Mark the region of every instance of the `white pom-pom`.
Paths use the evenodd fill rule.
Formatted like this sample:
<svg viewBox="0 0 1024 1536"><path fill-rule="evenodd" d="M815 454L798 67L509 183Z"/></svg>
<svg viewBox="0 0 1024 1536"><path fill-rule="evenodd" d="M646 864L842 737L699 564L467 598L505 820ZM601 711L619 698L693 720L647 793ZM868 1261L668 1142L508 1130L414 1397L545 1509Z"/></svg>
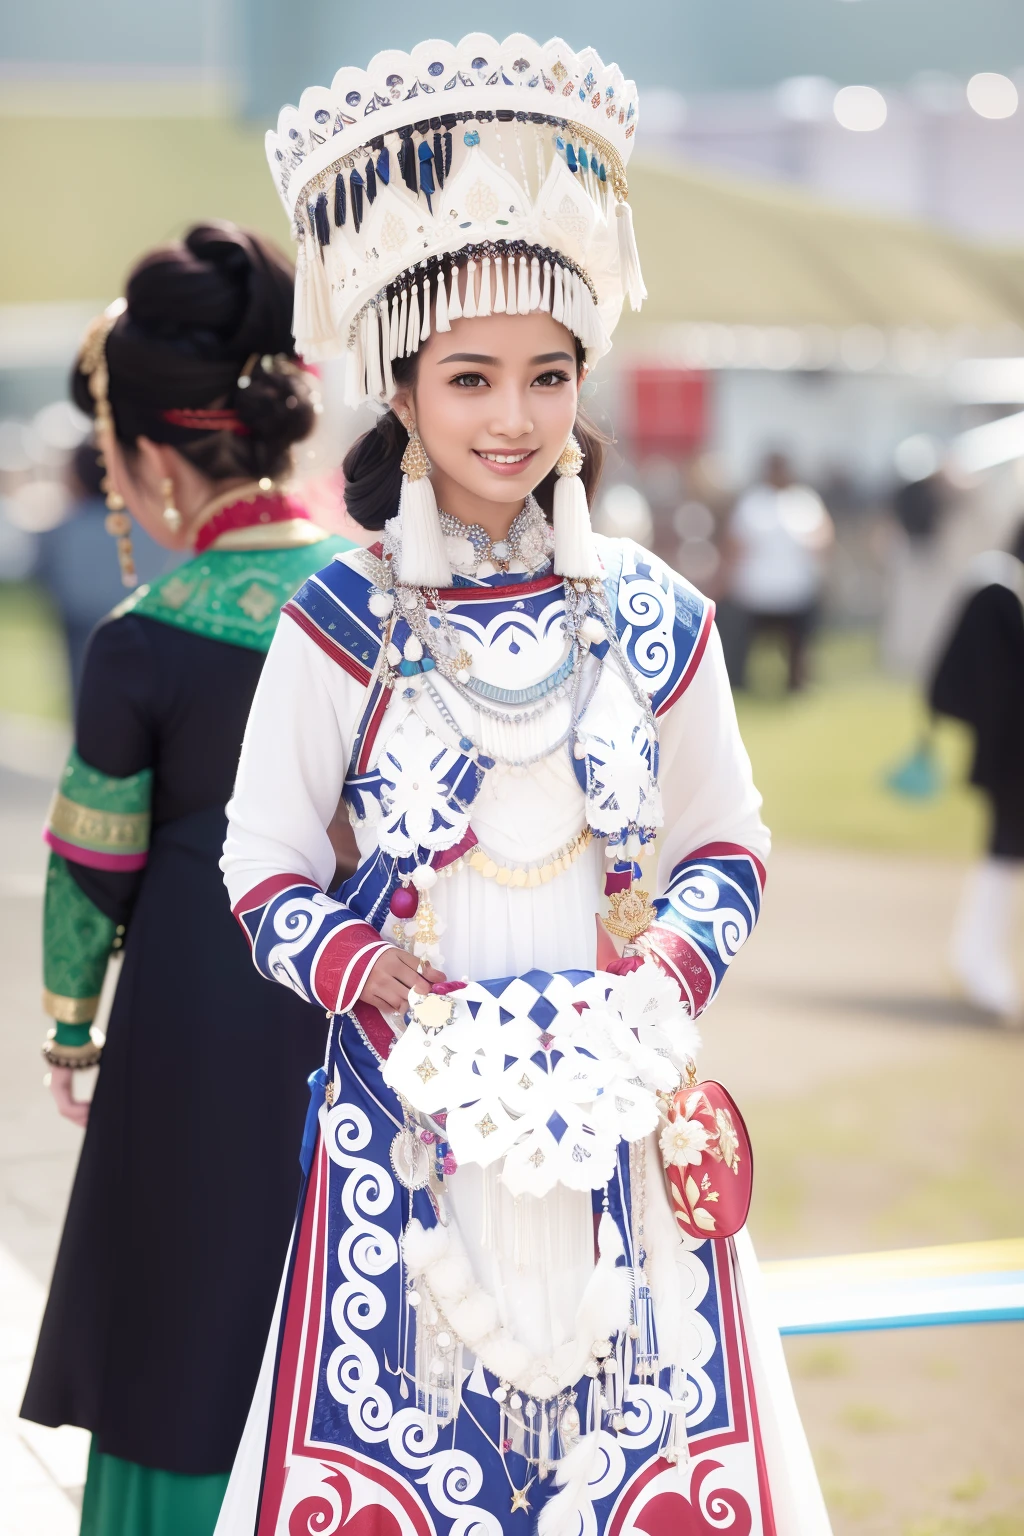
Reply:
<svg viewBox="0 0 1024 1536"><path fill-rule="evenodd" d="M421 660L423 655L423 647L422 643L417 636L411 634L406 641L403 648L404 659L411 662L417 662Z"/></svg>
<svg viewBox="0 0 1024 1536"><path fill-rule="evenodd" d="M464 1341L471 1346L493 1333L498 1323L498 1313L496 1304L488 1294L478 1290L475 1294L453 1305L448 1315L453 1326Z"/></svg>
<svg viewBox="0 0 1024 1536"><path fill-rule="evenodd" d="M421 864L416 867L411 876L412 884L420 891L428 890L436 884L438 876L435 870L428 864Z"/></svg>
<svg viewBox="0 0 1024 1536"><path fill-rule="evenodd" d="M463 1256L452 1252L430 1265L428 1278L430 1287L440 1301L457 1301L468 1297L474 1289L474 1280L471 1268Z"/></svg>
<svg viewBox="0 0 1024 1536"><path fill-rule="evenodd" d="M392 594L376 590L368 598L368 610L376 617L381 618L388 617L394 610L394 599Z"/></svg>
<svg viewBox="0 0 1024 1536"><path fill-rule="evenodd" d="M406 1228L402 1241L403 1251L408 1268L416 1272L421 1272L425 1266L432 1263L447 1253L450 1245L449 1232L439 1224L429 1228L423 1226L419 1220L414 1218Z"/></svg>
<svg viewBox="0 0 1024 1536"><path fill-rule="evenodd" d="M607 632L604 624L592 615L586 618L580 628L580 637L589 645L599 644L607 638Z"/></svg>
<svg viewBox="0 0 1024 1536"><path fill-rule="evenodd" d="M386 650L386 658L389 664L393 667L397 667L403 658L400 649L393 643L389 643Z"/></svg>

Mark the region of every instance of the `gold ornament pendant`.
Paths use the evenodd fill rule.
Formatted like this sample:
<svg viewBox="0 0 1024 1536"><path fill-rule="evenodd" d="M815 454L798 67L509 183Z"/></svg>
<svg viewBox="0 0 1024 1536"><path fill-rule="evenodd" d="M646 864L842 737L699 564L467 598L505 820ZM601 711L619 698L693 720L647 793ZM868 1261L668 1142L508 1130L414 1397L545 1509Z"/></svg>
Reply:
<svg viewBox="0 0 1024 1536"><path fill-rule="evenodd" d="M656 912L650 902L648 892L631 885L629 889L615 893L609 899L609 913L603 922L608 932L631 943L646 931L656 917Z"/></svg>

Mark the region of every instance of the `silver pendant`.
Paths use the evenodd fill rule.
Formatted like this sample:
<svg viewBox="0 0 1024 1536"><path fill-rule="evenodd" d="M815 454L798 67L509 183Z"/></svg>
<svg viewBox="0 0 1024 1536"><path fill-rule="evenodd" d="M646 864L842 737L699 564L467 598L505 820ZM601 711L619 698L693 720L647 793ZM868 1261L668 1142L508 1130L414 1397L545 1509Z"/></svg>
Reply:
<svg viewBox="0 0 1024 1536"><path fill-rule="evenodd" d="M431 1175L432 1157L431 1149L424 1144L416 1133L408 1129L402 1129L396 1135L390 1148L390 1161L396 1177L405 1188L411 1191L423 1189L428 1183Z"/></svg>

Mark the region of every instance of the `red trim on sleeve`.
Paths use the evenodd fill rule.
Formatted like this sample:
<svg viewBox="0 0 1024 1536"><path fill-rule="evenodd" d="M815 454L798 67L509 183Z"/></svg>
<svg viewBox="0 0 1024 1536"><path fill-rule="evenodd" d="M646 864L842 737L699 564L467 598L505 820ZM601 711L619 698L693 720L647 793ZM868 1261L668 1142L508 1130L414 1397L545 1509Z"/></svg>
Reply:
<svg viewBox="0 0 1024 1536"><path fill-rule="evenodd" d="M367 668L352 657L341 647L332 642L316 624L297 605L290 601L284 605L281 611L293 620L324 653L358 682L364 685L369 681L371 674Z"/></svg>
<svg viewBox="0 0 1024 1536"><path fill-rule="evenodd" d="M662 969L679 987L684 1000L689 1004L691 1016L696 1017L707 1006L714 988L715 978L701 952L683 936L668 928L654 923L644 934L645 947L649 947L652 956Z"/></svg>
<svg viewBox="0 0 1024 1536"><path fill-rule="evenodd" d="M139 871L146 866L149 851L129 854L111 854L88 849L62 839L47 828L43 834L43 840L54 852L69 862L98 870L123 873Z"/></svg>
<svg viewBox="0 0 1024 1536"><path fill-rule="evenodd" d="M312 990L317 1000L327 1009L334 1013L348 1011L359 996L370 970L381 952L392 946L370 925L360 920L354 920L336 929L325 942L312 967Z"/></svg>
<svg viewBox="0 0 1024 1536"><path fill-rule="evenodd" d="M706 858L739 857L748 859L754 865L762 895L766 884L766 869L762 861L750 850L742 845L725 842L718 842L704 845L690 853L678 862L677 867L695 859Z"/></svg>
<svg viewBox="0 0 1024 1536"><path fill-rule="evenodd" d="M356 771L361 774L368 770L371 753L376 741L377 735L391 699L392 692L390 688L383 687L376 703L362 740L356 765Z"/></svg>
<svg viewBox="0 0 1024 1536"><path fill-rule="evenodd" d="M297 886L311 887L318 889L316 882L306 876L290 873L276 875L269 877L245 894L232 908L233 915L240 921L243 914L266 905L275 896L286 889Z"/></svg>
<svg viewBox="0 0 1024 1536"><path fill-rule="evenodd" d="M656 712L657 717L664 715L678 700L689 686L704 654L710 634L715 614L715 605L711 600L707 600L697 639L682 675L669 696L659 707Z"/></svg>

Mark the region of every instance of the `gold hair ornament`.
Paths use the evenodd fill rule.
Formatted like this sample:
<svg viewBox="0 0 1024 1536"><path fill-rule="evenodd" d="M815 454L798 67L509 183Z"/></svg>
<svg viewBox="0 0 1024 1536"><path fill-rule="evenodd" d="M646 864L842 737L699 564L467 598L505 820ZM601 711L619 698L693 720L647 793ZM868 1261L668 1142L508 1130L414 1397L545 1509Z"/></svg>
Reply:
<svg viewBox="0 0 1024 1536"><path fill-rule="evenodd" d="M101 486L106 495L108 513L105 523L106 531L117 540L117 548L122 584L133 589L138 581L131 541L132 520L119 493L110 484L104 437L114 433L114 421L109 399L109 373L106 355L107 340L119 317L127 308L126 299L118 298L88 325L79 353L79 369L87 380L94 407L95 432L98 450L97 462L105 471Z"/></svg>

